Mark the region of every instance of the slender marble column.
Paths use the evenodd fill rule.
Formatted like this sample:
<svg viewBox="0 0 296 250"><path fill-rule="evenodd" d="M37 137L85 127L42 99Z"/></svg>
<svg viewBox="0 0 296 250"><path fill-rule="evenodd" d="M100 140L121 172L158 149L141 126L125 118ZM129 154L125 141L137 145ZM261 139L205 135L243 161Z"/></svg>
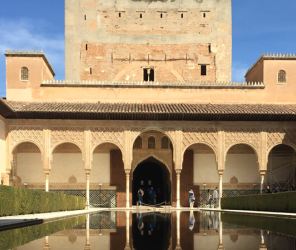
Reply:
<svg viewBox="0 0 296 250"><path fill-rule="evenodd" d="M129 229L130 213L129 211L126 211L126 244L124 250L129 250L131 249L130 244L130 234Z"/></svg>
<svg viewBox="0 0 296 250"><path fill-rule="evenodd" d="M265 170L260 170L261 179L260 192L261 194L264 189L264 180L266 172Z"/></svg>
<svg viewBox="0 0 296 250"><path fill-rule="evenodd" d="M219 171L219 208L221 208L221 200L223 192L222 179L223 171Z"/></svg>
<svg viewBox="0 0 296 250"><path fill-rule="evenodd" d="M45 191L48 192L49 192L49 172L45 172Z"/></svg>
<svg viewBox="0 0 296 250"><path fill-rule="evenodd" d="M223 250L224 249L223 242L223 224L221 220L221 213L219 213L219 244L218 248L219 250Z"/></svg>
<svg viewBox="0 0 296 250"><path fill-rule="evenodd" d="M180 211L176 211L177 215L176 213L177 217L176 215L176 227L177 233L176 231L177 236L176 234L177 238L177 242L175 250L181 250L182 248L181 249L180 238L180 213L181 213Z"/></svg>
<svg viewBox="0 0 296 250"><path fill-rule="evenodd" d="M176 170L176 194L177 208L180 208L180 178L181 170Z"/></svg>
<svg viewBox="0 0 296 250"><path fill-rule="evenodd" d="M129 189L130 179L130 171L129 169L127 170L128 169L125 170L126 176L126 208L129 208L130 207L129 200L129 195L130 197L129 191L130 187Z"/></svg>
<svg viewBox="0 0 296 250"><path fill-rule="evenodd" d="M49 236L47 236L46 235L45 240L44 250L50 250L49 243Z"/></svg>
<svg viewBox="0 0 296 250"><path fill-rule="evenodd" d="M89 232L90 226L90 221L89 214L87 214L86 217L86 241L85 250L90 250L90 230Z"/></svg>
<svg viewBox="0 0 296 250"><path fill-rule="evenodd" d="M89 183L89 179L90 173L88 172L86 172L86 209L89 209L89 188L90 190Z"/></svg>

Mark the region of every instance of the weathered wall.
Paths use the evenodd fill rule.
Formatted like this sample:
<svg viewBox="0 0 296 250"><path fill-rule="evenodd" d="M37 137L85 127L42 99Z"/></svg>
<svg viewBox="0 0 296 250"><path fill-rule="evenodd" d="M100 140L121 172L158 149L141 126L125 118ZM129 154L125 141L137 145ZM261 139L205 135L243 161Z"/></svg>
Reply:
<svg viewBox="0 0 296 250"><path fill-rule="evenodd" d="M217 67L216 78L222 81L230 81L231 77L232 18L231 11L231 0L225 0L216 1L212 0L200 2L199 1L179 0L173 2L161 1L141 1L125 0L117 1L113 0L109 1L101 1L95 0L91 1L67 0L65 8L65 32L66 64L66 79L78 81L81 77L80 73L77 69L81 67L86 69L90 67L89 64L81 63L81 47L82 43L96 44L124 44L128 45L138 44L144 51L151 45L165 45L200 44L207 45L211 44L212 53L217 54L214 63ZM99 56L96 61L103 60ZM167 57L172 57L169 53ZM118 52L114 50L110 52ZM111 58L108 58L109 63Z"/></svg>
<svg viewBox="0 0 296 250"><path fill-rule="evenodd" d="M1 151L0 158L0 183L3 183L4 181L6 170L6 126L4 120L4 119L1 115L0 117L0 153Z"/></svg>
<svg viewBox="0 0 296 250"><path fill-rule="evenodd" d="M86 42L81 45L81 80L96 81L102 80L113 81L143 81L143 67L154 68L154 81L216 81L216 76L215 53L209 52L208 45L185 44L181 45L144 45L108 44L88 44L88 49L85 50ZM201 64L207 65L207 75L201 75Z"/></svg>
<svg viewBox="0 0 296 250"><path fill-rule="evenodd" d="M108 185L110 185L110 153L106 153L102 154L94 154L93 156L93 160L92 169L90 175L90 182L93 183L100 183Z"/></svg>
<svg viewBox="0 0 296 250"><path fill-rule="evenodd" d="M7 99L12 99L16 98L16 96L20 95L24 95L24 98L28 98L28 99L32 98L32 89L39 88L43 80L53 80L54 77L48 67L43 58L44 57L22 56L6 56L6 79ZM29 81L21 81L21 67L27 67L29 71ZM20 90L22 90L20 94Z"/></svg>

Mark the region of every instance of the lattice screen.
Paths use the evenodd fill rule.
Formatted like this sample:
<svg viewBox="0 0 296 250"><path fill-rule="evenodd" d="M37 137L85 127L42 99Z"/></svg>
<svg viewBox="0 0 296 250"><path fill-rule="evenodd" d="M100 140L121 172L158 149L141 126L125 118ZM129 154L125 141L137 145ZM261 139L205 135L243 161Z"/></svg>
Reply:
<svg viewBox="0 0 296 250"><path fill-rule="evenodd" d="M236 190L223 190L222 198L223 197L229 197L240 196L247 195L260 194L260 190L240 190L234 189ZM207 197L208 193L207 190L200 190L199 199L199 207L206 207L207 205ZM213 190L210 190L210 194L212 195L213 194ZM213 205L213 202L212 203Z"/></svg>
<svg viewBox="0 0 296 250"><path fill-rule="evenodd" d="M117 212L113 211L105 211L95 214L91 214L90 217L90 229L116 229L116 220ZM82 224L71 229L85 229L86 227L86 223Z"/></svg>
<svg viewBox="0 0 296 250"><path fill-rule="evenodd" d="M90 190L90 206L93 207L108 207L112 208L116 207L116 190ZM84 190L49 190L52 192L60 193L70 195L86 197L86 191Z"/></svg>

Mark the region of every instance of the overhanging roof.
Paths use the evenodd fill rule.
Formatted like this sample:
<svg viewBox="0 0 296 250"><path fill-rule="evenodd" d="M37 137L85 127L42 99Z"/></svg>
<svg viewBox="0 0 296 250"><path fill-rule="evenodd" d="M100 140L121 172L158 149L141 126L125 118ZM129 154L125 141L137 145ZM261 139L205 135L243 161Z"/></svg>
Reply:
<svg viewBox="0 0 296 250"><path fill-rule="evenodd" d="M3 116L9 119L74 119L97 120L183 120L206 121L296 121L296 104L285 105L275 104L190 104L180 103L176 104L154 103L145 104L139 103L86 103L54 102L22 102L1 100L0 105L0 111Z"/></svg>

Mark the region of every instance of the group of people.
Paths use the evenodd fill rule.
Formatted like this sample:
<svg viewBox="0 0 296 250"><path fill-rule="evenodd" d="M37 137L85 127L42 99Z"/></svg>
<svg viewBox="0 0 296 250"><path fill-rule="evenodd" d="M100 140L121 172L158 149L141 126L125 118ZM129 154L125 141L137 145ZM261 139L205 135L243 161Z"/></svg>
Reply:
<svg viewBox="0 0 296 250"><path fill-rule="evenodd" d="M267 185L266 189L262 190L262 194L277 193L286 192L286 191L278 187L274 188L271 190L269 185L268 187ZM290 186L292 187L289 187L288 191L296 191L294 187Z"/></svg>
<svg viewBox="0 0 296 250"><path fill-rule="evenodd" d="M148 200L150 205L155 205L156 203L156 193L152 186L150 190L149 189ZM144 194L145 194L143 189L140 188L142 187L140 187L137 194L139 205L142 205L143 203Z"/></svg>
<svg viewBox="0 0 296 250"><path fill-rule="evenodd" d="M208 190L207 197L207 206L208 204L211 208L212 206L212 201L214 206L214 207L218 207L219 203L219 199L218 188L217 186L213 191L212 194L209 188ZM193 208L195 199L194 193L192 189L191 189L188 194L190 208Z"/></svg>

